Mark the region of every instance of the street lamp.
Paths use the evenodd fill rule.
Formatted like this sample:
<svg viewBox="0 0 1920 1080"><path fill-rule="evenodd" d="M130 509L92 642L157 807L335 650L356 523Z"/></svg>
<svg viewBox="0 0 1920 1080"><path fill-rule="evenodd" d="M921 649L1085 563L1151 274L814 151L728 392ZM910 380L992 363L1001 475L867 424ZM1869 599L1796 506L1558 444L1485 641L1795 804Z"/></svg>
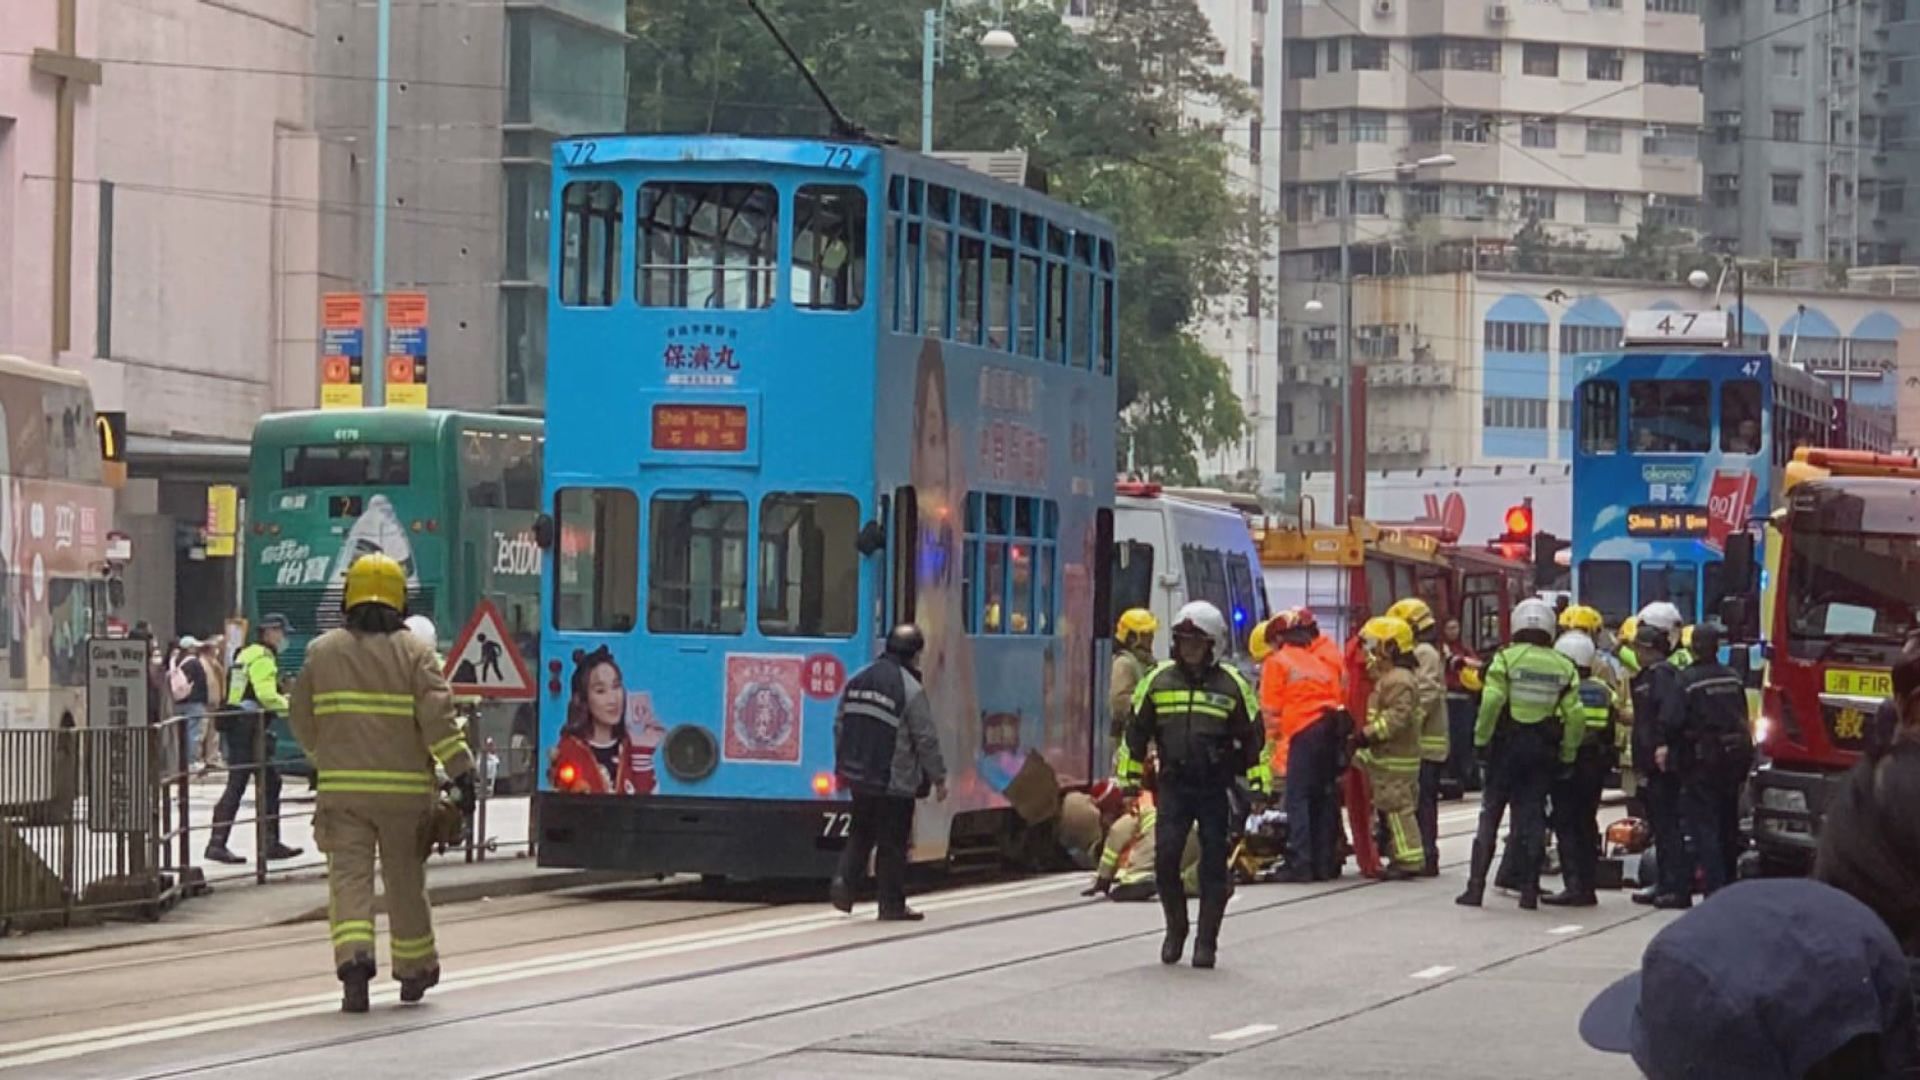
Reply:
<svg viewBox="0 0 1920 1080"><path fill-rule="evenodd" d="M1422 169L1444 169L1458 164L1455 155L1443 153L1388 166L1344 171L1338 176L1337 209L1340 224L1339 251L1341 293L1338 331L1342 372L1342 415L1335 502L1336 524L1345 524L1349 519L1350 503L1358 499L1366 454L1365 445L1354 445L1355 398L1352 348L1353 328L1353 282L1351 266L1351 237L1352 217L1351 184L1353 180L1385 175L1401 178L1412 176ZM1309 302L1308 311L1316 311L1317 298Z"/></svg>
<svg viewBox="0 0 1920 1080"><path fill-rule="evenodd" d="M1729 273L1734 276L1736 288L1736 304L1738 312L1734 326L1735 347L1744 348L1744 325L1746 313L1745 302L1745 277L1744 268L1732 255L1723 256L1721 271L1715 290L1714 305L1717 311L1721 306L1721 299ZM1697 290L1703 291L1714 282L1714 277L1704 269L1694 269L1688 276L1688 283Z"/></svg>
<svg viewBox="0 0 1920 1080"><path fill-rule="evenodd" d="M923 14L923 39L921 113L921 153L930 155L933 150L933 108L934 76L937 65L941 62L945 20L951 0L943 0L940 8L927 8ZM996 0L993 27L984 33L978 43L987 60L996 62L1007 59L1019 48L1018 38L1003 25L1004 10L1000 2Z"/></svg>

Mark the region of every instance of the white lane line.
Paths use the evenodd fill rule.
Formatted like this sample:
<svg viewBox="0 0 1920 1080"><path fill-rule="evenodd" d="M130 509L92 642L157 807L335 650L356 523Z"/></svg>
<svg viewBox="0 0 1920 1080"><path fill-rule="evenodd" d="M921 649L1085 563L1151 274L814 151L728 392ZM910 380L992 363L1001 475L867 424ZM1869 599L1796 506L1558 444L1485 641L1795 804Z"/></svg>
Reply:
<svg viewBox="0 0 1920 1080"><path fill-rule="evenodd" d="M1215 1041L1236 1041L1279 1030L1276 1025L1268 1024L1253 1024L1238 1028L1214 1034L1210 1038Z"/></svg>
<svg viewBox="0 0 1920 1080"><path fill-rule="evenodd" d="M1447 965L1436 965L1414 973L1410 977L1415 979L1428 980L1438 978L1455 970L1455 966Z"/></svg>
<svg viewBox="0 0 1920 1080"><path fill-rule="evenodd" d="M1568 924L1549 929L1548 934L1555 936L1564 936L1580 932L1583 928L1583 925L1573 924Z"/></svg>
<svg viewBox="0 0 1920 1080"><path fill-rule="evenodd" d="M337 994L302 996L75 1032L0 1045L0 1070L59 1061L106 1051L332 1012L338 1009ZM796 935L827 927L845 927L846 917L832 910L750 926L693 932L649 941L584 950L480 967L443 979L435 994L705 951ZM1051 892L1082 884L1083 875L1065 875L1052 879L962 890L921 901L917 907L930 913ZM398 989L390 985L373 991L371 998L376 1005L397 1000Z"/></svg>

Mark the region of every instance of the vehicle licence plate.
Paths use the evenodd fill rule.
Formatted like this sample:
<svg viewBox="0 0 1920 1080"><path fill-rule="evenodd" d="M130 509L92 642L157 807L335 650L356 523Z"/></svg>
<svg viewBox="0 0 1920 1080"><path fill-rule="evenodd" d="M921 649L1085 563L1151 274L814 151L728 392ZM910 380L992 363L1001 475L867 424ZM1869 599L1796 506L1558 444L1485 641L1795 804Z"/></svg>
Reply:
<svg viewBox="0 0 1920 1080"><path fill-rule="evenodd" d="M1862 669L1830 669L1825 672L1824 683L1826 693L1860 697L1883 698L1892 695L1891 671Z"/></svg>

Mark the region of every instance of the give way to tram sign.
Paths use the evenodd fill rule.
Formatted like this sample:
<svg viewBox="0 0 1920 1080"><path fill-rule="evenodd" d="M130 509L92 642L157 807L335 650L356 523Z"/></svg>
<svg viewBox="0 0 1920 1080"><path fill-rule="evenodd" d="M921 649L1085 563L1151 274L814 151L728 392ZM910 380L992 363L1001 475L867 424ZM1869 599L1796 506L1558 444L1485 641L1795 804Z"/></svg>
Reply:
<svg viewBox="0 0 1920 1080"><path fill-rule="evenodd" d="M459 635L446 661L445 675L455 693L505 699L530 700L534 698L534 682L498 608L484 598Z"/></svg>

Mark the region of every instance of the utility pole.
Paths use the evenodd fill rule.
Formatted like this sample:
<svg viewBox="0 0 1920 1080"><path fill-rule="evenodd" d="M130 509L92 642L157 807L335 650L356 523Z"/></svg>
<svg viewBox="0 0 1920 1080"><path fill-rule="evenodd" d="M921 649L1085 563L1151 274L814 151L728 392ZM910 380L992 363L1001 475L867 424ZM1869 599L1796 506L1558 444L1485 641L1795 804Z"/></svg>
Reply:
<svg viewBox="0 0 1920 1080"><path fill-rule="evenodd" d="M50 361L57 360L60 353L71 348L73 263L74 169L78 87L101 84L101 65L96 61L80 57L77 48L78 0L58 0L56 49L35 48L31 60L31 70L58 80L56 91L54 165L54 218L53 227Z"/></svg>
<svg viewBox="0 0 1920 1080"><path fill-rule="evenodd" d="M376 408L385 406L386 365L388 352L386 262L388 193L391 0L378 0L376 18L376 95L373 138L374 148L374 190L370 315L364 348L363 375L365 407Z"/></svg>

